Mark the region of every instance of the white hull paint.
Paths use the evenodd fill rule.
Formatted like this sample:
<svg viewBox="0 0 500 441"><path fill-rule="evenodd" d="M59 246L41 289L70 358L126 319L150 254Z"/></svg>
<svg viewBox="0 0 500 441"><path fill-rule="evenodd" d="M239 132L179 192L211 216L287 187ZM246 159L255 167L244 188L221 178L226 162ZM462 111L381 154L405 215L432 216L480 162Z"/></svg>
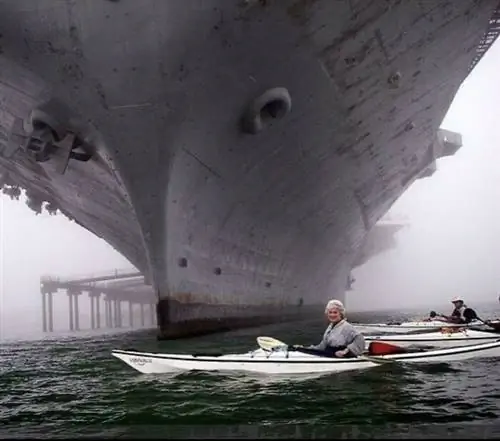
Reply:
<svg viewBox="0 0 500 441"><path fill-rule="evenodd" d="M405 333L419 331L436 331L442 328L480 328L484 327L484 323L477 321L472 322L466 325L449 323L442 321L436 320L434 321L417 321L413 322L391 323L384 324L384 323L363 324L359 323L352 323L360 332L366 333L380 332L384 333Z"/></svg>
<svg viewBox="0 0 500 441"><path fill-rule="evenodd" d="M240 354L230 354L218 356L150 353L134 351L113 350L111 354L143 374L166 373L178 370L227 371L243 371L270 374L334 373L352 370L358 370L378 366L382 362L389 360L400 362L421 363L446 362L457 361L473 358L495 357L500 355L500 338L494 342L455 348L439 349L430 351L388 355L368 358L361 357L355 358L329 358L292 351L288 352L284 351L268 352L261 349Z"/></svg>
<svg viewBox="0 0 500 441"><path fill-rule="evenodd" d="M467 329L463 329L458 332L448 333L450 332L433 332L416 334L396 335L389 335L365 336L367 349L371 342L376 341L389 343L402 347L406 347L415 346L424 347L447 348L474 345L480 343L489 343L494 342L499 339L499 335L492 333Z"/></svg>

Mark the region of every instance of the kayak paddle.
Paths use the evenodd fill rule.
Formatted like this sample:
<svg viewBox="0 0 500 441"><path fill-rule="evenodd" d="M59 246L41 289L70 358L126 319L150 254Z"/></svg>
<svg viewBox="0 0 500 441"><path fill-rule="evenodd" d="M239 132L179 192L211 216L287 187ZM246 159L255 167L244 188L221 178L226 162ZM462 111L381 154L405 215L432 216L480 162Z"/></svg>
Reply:
<svg viewBox="0 0 500 441"><path fill-rule="evenodd" d="M257 336L257 342L260 347L264 350L272 351L281 348L285 348L289 346L285 343L274 338L270 337L263 336L259 336L258 338Z"/></svg>
<svg viewBox="0 0 500 441"><path fill-rule="evenodd" d="M491 328L496 332L500 332L500 323L491 323L491 321L482 319L474 312L474 313L471 318L472 320L476 320ZM435 311L431 311L429 315L431 319L437 316L447 317L446 316L440 313L436 313ZM466 326L471 324L470 323L465 323L462 325ZM451 324L456 324L452 322L451 322Z"/></svg>
<svg viewBox="0 0 500 441"><path fill-rule="evenodd" d="M281 348L286 349L289 345L279 340L272 337L262 336L258 336L257 341L258 345L264 350L271 351L277 350ZM366 359L365 360L380 364L389 363L393 363L397 360L385 359L378 356L361 355L356 358Z"/></svg>

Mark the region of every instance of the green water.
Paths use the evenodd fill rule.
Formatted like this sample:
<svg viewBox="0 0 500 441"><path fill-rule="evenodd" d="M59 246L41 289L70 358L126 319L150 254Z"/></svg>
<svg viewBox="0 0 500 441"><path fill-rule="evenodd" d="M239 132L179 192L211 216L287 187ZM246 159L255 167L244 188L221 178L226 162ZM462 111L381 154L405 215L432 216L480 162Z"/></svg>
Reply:
<svg viewBox="0 0 500 441"><path fill-rule="evenodd" d="M160 375L142 375L111 356L110 349L132 347L142 350L188 353L194 351L221 350L229 352L254 349L257 335L269 335L290 343L301 344L317 343L326 325L321 319L316 321L263 327L180 341L157 342L154 330L100 336L9 342L0 346L0 437L18 436L47 437L72 436L185 438L270 437L320 437L331 438L448 436L453 437L500 435L500 376L500 362L490 359L420 366L383 365L360 372L349 372L298 379L294 377L276 380L239 373L230 374L197 372Z"/></svg>

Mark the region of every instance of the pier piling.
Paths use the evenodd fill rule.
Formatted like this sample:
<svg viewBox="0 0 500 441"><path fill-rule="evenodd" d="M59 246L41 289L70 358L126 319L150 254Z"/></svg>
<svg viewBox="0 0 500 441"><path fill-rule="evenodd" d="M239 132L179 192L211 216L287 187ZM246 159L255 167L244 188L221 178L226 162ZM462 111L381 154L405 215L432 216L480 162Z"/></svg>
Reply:
<svg viewBox="0 0 500 441"><path fill-rule="evenodd" d="M121 275L116 271L107 276L100 276L88 277L70 280L63 280L53 277L41 277L42 322L43 332L54 332L53 313L53 295L62 289L68 297L68 327L70 332L76 332L83 328L89 328L93 330L102 329L102 320L106 329L124 327L123 311L121 306L122 302L128 302L128 314L127 327L134 328L134 304L140 305L140 318L141 328L146 326L144 306L150 304L151 319L150 324L154 326L155 297L152 288L144 284L144 278L140 273L128 271ZM88 305L85 301L81 306L78 299L86 291L89 299ZM104 304L103 318L101 316L101 296ZM80 306L84 308L81 312Z"/></svg>

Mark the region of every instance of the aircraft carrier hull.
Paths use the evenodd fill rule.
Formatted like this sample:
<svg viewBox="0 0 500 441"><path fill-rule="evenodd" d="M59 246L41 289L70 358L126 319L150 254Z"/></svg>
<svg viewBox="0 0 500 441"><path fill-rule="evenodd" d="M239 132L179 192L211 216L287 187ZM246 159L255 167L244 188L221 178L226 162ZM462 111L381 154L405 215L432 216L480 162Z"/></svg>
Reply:
<svg viewBox="0 0 500 441"><path fill-rule="evenodd" d="M292 319L319 308L331 297L343 299L352 267L368 232L405 190L458 143L439 135L438 129L471 64L497 2L486 0L408 2L396 1L267 0L225 1L92 1L18 0L0 2L0 161L4 190L15 197L25 187L31 208L39 212L46 201L50 210L58 209L112 245L149 278L157 293L160 335L168 338L241 325Z"/></svg>

